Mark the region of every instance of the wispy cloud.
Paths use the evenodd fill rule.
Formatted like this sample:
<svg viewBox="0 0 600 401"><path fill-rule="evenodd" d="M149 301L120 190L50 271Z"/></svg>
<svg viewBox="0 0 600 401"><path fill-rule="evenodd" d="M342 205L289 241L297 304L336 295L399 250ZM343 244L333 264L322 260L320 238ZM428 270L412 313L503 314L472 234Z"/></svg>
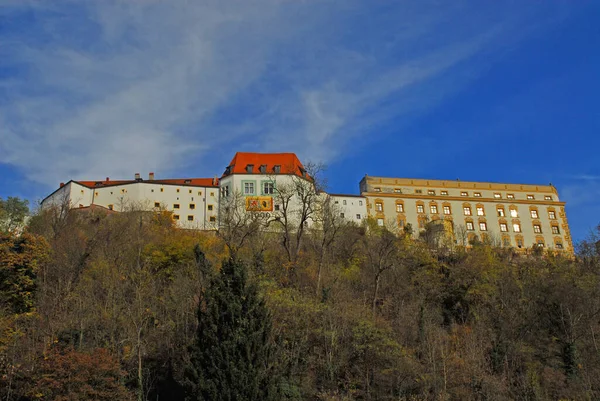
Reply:
<svg viewBox="0 0 600 401"><path fill-rule="evenodd" d="M0 162L18 167L30 180L52 184L69 178L126 177L137 171L176 171L187 167L189 174L210 175L225 162L211 159L213 153L231 155L234 150L294 151L310 159L332 160L352 144L378 134L375 128L384 121L425 110L466 82L494 56L487 49L516 41L524 29L530 29L528 9L483 5L479 10L475 4L411 2L312 1L298 2L273 0L191 1L104 1L92 2L7 2L0 12L0 25L7 26L0 34ZM465 65L466 61L477 59L477 63Z"/></svg>

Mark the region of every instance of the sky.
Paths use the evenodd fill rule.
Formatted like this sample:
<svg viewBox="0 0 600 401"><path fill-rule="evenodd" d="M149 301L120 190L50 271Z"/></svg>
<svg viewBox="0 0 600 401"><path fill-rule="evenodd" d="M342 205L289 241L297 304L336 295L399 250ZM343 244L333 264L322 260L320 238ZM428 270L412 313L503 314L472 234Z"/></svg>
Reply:
<svg viewBox="0 0 600 401"><path fill-rule="evenodd" d="M0 0L0 197L20 196L34 203L70 179L132 178L135 173L155 172L158 178L220 176L236 151L296 153L302 160L326 163L329 190L336 193L358 193L358 183L364 175L555 185L565 202L574 240L582 240L600 221L600 49L600 1L541 1L266 0L190 1L126 0L67 1Z"/></svg>

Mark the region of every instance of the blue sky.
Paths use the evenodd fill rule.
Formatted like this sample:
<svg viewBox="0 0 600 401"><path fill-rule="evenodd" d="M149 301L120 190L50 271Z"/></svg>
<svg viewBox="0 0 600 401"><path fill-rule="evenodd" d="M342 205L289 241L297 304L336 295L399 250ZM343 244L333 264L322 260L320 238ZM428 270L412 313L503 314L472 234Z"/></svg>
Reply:
<svg viewBox="0 0 600 401"><path fill-rule="evenodd" d="M330 191L356 193L363 175L554 184L565 201L574 239L582 239L600 220L600 163L597 156L600 143L600 27L600 2L456 1L303 1L279 0L181 1L44 1L0 0L0 197L19 196L34 200L43 197L68 179L126 178L153 170L160 177L220 175L235 151L292 151L305 160L326 162Z"/></svg>

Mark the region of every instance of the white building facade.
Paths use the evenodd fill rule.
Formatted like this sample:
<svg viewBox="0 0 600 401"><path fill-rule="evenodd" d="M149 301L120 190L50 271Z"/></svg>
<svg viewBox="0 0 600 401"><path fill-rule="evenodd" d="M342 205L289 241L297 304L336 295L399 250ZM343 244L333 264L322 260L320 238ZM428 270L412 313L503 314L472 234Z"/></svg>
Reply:
<svg viewBox="0 0 600 401"><path fill-rule="evenodd" d="M198 178L155 180L152 172L147 180L142 180L136 173L136 179L112 181L108 178L102 181L69 181L42 201L42 208L57 206L67 202L70 208L81 208L93 206L100 206L117 212L134 209L152 211L170 211L178 227L189 229L201 229L205 230L216 229L217 221L219 196L218 179Z"/></svg>

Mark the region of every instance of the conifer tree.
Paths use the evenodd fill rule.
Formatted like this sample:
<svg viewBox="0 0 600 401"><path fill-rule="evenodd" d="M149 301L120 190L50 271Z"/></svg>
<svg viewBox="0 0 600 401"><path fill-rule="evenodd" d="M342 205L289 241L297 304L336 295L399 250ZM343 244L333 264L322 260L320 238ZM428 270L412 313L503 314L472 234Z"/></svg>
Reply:
<svg viewBox="0 0 600 401"><path fill-rule="evenodd" d="M264 400L275 399L274 379L270 371L271 348L270 343L271 319L268 309L259 295L255 285L248 283L246 268L239 262L231 260L225 262L220 272L211 278L198 311L198 328L194 344L190 348L190 362L185 374L185 383L188 400Z"/></svg>

